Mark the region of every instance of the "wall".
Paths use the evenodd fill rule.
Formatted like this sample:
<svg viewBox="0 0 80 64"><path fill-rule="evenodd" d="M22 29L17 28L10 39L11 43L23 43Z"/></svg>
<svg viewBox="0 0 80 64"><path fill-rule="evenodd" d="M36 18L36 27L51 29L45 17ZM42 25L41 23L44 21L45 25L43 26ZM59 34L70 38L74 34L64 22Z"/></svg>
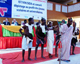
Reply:
<svg viewBox="0 0 80 64"><path fill-rule="evenodd" d="M76 3L72 5L69 6L74 6L70 9L73 10L73 11L68 13L67 12L67 17L69 17L80 16L80 2L77 2L79 3ZM77 4L77 7L76 5ZM76 6L76 7L75 8L75 6ZM74 11L74 10L75 10L76 11Z"/></svg>
<svg viewBox="0 0 80 64"><path fill-rule="evenodd" d="M57 11L55 11L55 4L58 4L58 3L50 2L50 3L53 3L53 10L47 10L47 17L48 19L67 19L66 15L67 16L67 13L63 13L63 12L57 12ZM62 6L62 4L59 4L60 5ZM61 11L63 11L61 10ZM62 8L61 8L62 9ZM57 21L57 20L56 21Z"/></svg>
<svg viewBox="0 0 80 64"><path fill-rule="evenodd" d="M48 0L48 2L53 4L53 10L47 10L47 19L56 19L55 21L59 20L58 19L62 19L60 20L65 19L66 20L67 19L66 15L67 17L67 13L64 13L55 11L55 4L59 4L58 3L50 2ZM25 20L23 19L15 19L17 20L20 25L21 23L21 21ZM12 23L13 18L8 18L9 22ZM1 17L0 18L1 23L3 23L3 19L4 20L6 19ZM35 20L36 23L38 20ZM60 4L61 6L63 5L61 4ZM26 18L26 20L27 20L27 19Z"/></svg>
<svg viewBox="0 0 80 64"><path fill-rule="evenodd" d="M80 16L80 11L78 11L74 12L68 13L67 17L69 17Z"/></svg>
<svg viewBox="0 0 80 64"><path fill-rule="evenodd" d="M63 19L67 20L67 16L68 17L80 16L80 11L73 12L69 13L63 13L62 10L62 5L64 4L61 4L53 2L48 1L48 2L53 4L53 10L47 10L47 20L54 19L56 19L54 21L60 20L61 21ZM55 11L55 5L57 4L61 5L61 11L59 12ZM21 23L21 21L25 20L23 19L15 19L17 20L20 25ZM13 18L8 18L9 22L12 23ZM3 22L4 19L5 21L5 18L0 17L0 21ZM35 20L36 23L38 20ZM65 5L63 6L67 6L67 7L69 6ZM26 20L27 20L27 19L26 18Z"/></svg>
<svg viewBox="0 0 80 64"><path fill-rule="evenodd" d="M67 20L67 16L68 17L80 16L80 11L73 12L67 13L63 13L62 11L62 7L61 8L61 12L59 12L55 11L55 4L58 4L62 6L63 5L58 3L48 1L48 2L53 4L53 10L47 10L47 18L48 20L53 19L51 20L56 19L54 21L60 20L61 21L63 19ZM23 19L16 19L20 25L21 21L25 20ZM13 19L12 18L8 18L9 22L11 23ZM3 20L6 18L0 18L0 21L3 22ZM76 1L77 0L73 0L75 3ZM36 23L38 20L35 20ZM63 6L67 6L67 7L69 6L65 5ZM72 1L72 0L69 0L71 1ZM68 0L68 2L69 2L69 1ZM79 3L80 3L80 2L79 1Z"/></svg>

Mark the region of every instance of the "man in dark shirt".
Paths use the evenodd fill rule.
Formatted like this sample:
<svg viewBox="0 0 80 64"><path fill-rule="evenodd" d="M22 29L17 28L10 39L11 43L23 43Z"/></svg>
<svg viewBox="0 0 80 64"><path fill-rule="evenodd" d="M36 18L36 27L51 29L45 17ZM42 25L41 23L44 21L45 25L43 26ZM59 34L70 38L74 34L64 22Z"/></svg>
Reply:
<svg viewBox="0 0 80 64"><path fill-rule="evenodd" d="M5 25L10 25L10 23L6 17L5 23L4 21L3 24Z"/></svg>

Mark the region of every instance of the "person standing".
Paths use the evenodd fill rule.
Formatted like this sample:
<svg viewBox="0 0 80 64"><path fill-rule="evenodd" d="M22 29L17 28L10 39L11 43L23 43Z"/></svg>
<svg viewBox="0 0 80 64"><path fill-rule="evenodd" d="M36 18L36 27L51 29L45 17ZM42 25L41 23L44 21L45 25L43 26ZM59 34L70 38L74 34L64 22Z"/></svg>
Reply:
<svg viewBox="0 0 80 64"><path fill-rule="evenodd" d="M28 60L32 60L30 57L31 53L32 43L32 41L27 42L27 40L30 38L32 39L31 35L28 35L32 33L33 26L34 22L33 18L29 18L28 20L29 22L30 23L26 24L19 30L23 37L22 42L22 62L24 62L24 57L25 51L28 47L29 48L28 51ZM22 33L22 31L24 28L24 33ZM28 36L29 38L28 39L25 37ZM26 28L27 25L28 28ZM30 30L28 30L28 29L29 29ZM29 34L28 32L29 31ZM26 36L25 36L25 35L26 35Z"/></svg>
<svg viewBox="0 0 80 64"><path fill-rule="evenodd" d="M52 27L52 22L50 21L48 22L47 31L47 52L49 52L49 58L52 58L53 50L54 37L54 29L53 31L54 27Z"/></svg>
<svg viewBox="0 0 80 64"><path fill-rule="evenodd" d="M55 52L55 56L57 57L58 56L57 53L57 48L59 44L60 37L59 32L58 28L59 29L58 27L56 37L56 41ZM65 20L63 19L60 25L66 24Z"/></svg>
<svg viewBox="0 0 80 64"><path fill-rule="evenodd" d="M76 22L73 22L73 36L71 42L72 50L72 54L75 55L75 53L74 52L77 40L77 35L79 35L79 31L77 27L76 26Z"/></svg>
<svg viewBox="0 0 80 64"><path fill-rule="evenodd" d="M27 20L24 20L24 21L23 25L27 24Z"/></svg>
<svg viewBox="0 0 80 64"><path fill-rule="evenodd" d="M59 49L58 60L58 61L62 60L63 61L70 61L69 58L70 54L70 50L71 42L73 31L73 27L71 26L72 22L72 18L68 18L68 23L66 24L61 25L61 30L60 28L61 32L61 38L62 48ZM61 51L61 55L60 53Z"/></svg>
<svg viewBox="0 0 80 64"><path fill-rule="evenodd" d="M36 31L37 41L35 51L35 61L37 59L36 54L37 54L37 50L40 43L41 45L41 58L46 58L43 56L43 52L45 40L44 39L46 35L46 33L45 35L46 31L45 28L46 30L45 24L46 26L46 21L43 17L41 20L42 23L38 25Z"/></svg>

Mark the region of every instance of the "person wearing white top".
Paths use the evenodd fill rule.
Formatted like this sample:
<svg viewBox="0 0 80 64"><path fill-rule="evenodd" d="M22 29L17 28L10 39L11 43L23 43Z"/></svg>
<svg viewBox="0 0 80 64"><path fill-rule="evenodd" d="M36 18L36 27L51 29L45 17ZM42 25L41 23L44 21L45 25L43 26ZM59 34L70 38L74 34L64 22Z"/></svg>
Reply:
<svg viewBox="0 0 80 64"><path fill-rule="evenodd" d="M47 33L47 52L49 52L49 58L52 58L52 55L50 54L53 54L53 50L54 38L54 31L52 26L52 22L50 21L48 22Z"/></svg>
<svg viewBox="0 0 80 64"><path fill-rule="evenodd" d="M21 28L20 30L19 30L23 37L22 42L22 62L24 62L24 57L25 51L28 47L29 48L28 53L28 60L32 60L30 57L32 45L32 43L33 39L32 41L33 37L31 33L32 33L33 25L31 25L35 23L34 22L33 18L29 18L28 22L29 20L29 22L30 23L26 24L22 27ZM24 28L24 33L22 33L22 31Z"/></svg>
<svg viewBox="0 0 80 64"><path fill-rule="evenodd" d="M71 42L73 31L73 26L71 26L73 20L71 19L73 18L68 18L68 24L65 24L61 25L61 39L60 39L62 44L62 48L59 49L58 54L58 61L62 60L63 61L68 61L69 63L70 59L69 61L70 54L70 50ZM61 53L61 54L60 55L60 53Z"/></svg>
<svg viewBox="0 0 80 64"><path fill-rule="evenodd" d="M57 24L56 26L52 26L53 24L53 22L52 21L48 21L47 30L47 51L49 54L49 58L50 58L54 57L52 56L53 52L53 48L54 40L54 28L58 28Z"/></svg>
<svg viewBox="0 0 80 64"><path fill-rule="evenodd" d="M43 51L45 40L44 39L46 35L45 33L46 33L45 27L46 23L46 21L43 17L41 20L42 23L40 25L40 22L37 26L36 32L37 38L36 46L35 51L35 61L37 59L36 54L37 56L37 50L40 43L41 45L41 58L45 58L43 55Z"/></svg>

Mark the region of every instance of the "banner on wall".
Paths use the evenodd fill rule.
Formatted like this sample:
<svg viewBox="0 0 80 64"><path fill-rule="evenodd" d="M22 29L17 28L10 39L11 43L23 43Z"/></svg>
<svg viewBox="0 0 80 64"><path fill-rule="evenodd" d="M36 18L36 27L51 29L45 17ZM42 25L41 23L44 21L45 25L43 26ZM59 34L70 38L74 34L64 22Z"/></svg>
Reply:
<svg viewBox="0 0 80 64"><path fill-rule="evenodd" d="M5 17L16 18L20 18L27 19L31 17L37 20L41 20L39 19L43 18L47 19L47 0L3 0L5 1L1 0L0 1L0 17Z"/></svg>
<svg viewBox="0 0 80 64"><path fill-rule="evenodd" d="M0 17L7 17L11 18L11 13L12 5L12 1L10 0L0 0Z"/></svg>

